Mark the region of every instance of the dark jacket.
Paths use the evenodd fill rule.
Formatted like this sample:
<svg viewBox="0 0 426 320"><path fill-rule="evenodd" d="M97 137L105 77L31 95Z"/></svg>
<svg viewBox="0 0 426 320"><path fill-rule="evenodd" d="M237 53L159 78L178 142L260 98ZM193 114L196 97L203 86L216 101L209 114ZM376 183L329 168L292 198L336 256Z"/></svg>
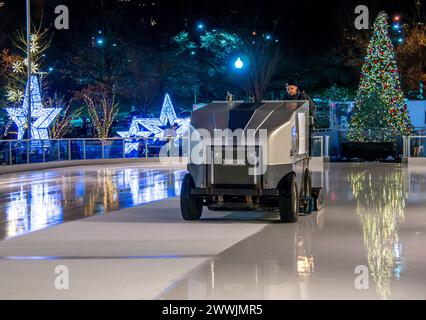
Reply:
<svg viewBox="0 0 426 320"><path fill-rule="evenodd" d="M292 96L290 96L287 92L284 98L284 100L306 100L309 102L309 106L310 116L313 117L313 118L315 122L316 111L316 107L314 103L310 97L303 91L298 91L298 93L296 95Z"/></svg>

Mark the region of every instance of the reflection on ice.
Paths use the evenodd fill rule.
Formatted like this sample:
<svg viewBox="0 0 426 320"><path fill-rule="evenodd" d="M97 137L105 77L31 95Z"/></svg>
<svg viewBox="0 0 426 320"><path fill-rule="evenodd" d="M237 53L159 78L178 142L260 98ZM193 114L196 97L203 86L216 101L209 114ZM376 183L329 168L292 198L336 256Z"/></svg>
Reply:
<svg viewBox="0 0 426 320"><path fill-rule="evenodd" d="M270 223L260 232L231 247L165 290L158 298L167 299L360 299L419 297L424 293L424 281L412 281L424 278L424 256L418 238L423 234L424 224L419 224L425 217L414 208L407 208L407 204L424 207L424 197L420 197L423 189L424 173L411 172L402 164L332 164L325 167L324 171L319 177L322 182L325 199L324 210L307 217L301 217L297 224L285 225ZM358 275L354 270L359 265L367 264L369 271L369 289L359 291L354 282ZM233 221L233 214L225 218ZM400 228L403 223L406 228Z"/></svg>
<svg viewBox="0 0 426 320"><path fill-rule="evenodd" d="M321 211L312 215L299 219L298 223L285 225L277 223L272 223L267 226L259 233L233 246L196 270L191 272L188 277L167 289L157 298L164 299L261 299L282 299L286 298L299 299L312 299L311 281L314 274L315 258L313 247L314 243L313 239L315 234L320 231L323 226L324 212ZM271 221L270 217L266 214L265 221ZM209 223L215 223L213 218Z"/></svg>
<svg viewBox="0 0 426 320"><path fill-rule="evenodd" d="M401 271L401 252L402 246L399 239L398 233L399 225L405 220L404 211L408 197L407 188L407 171L403 170L390 170L379 174L375 174L371 171L365 170L351 173L349 176L349 182L352 187L352 191L357 205L356 210L361 222L363 231L364 245L367 251L370 274L376 285L377 291L380 296L385 299L391 296L391 285L392 279L399 279Z"/></svg>
<svg viewBox="0 0 426 320"><path fill-rule="evenodd" d="M53 194L48 191L48 186L42 183L37 183L30 186L32 196L28 198L28 192L25 192L22 186L18 192L15 192L10 195L11 201L6 208L6 220L7 224L6 231L6 237L10 237L27 232L29 230L34 231L39 230L49 225L56 224L62 222L63 216L63 207L56 205L60 201L57 194L53 193Z"/></svg>
<svg viewBox="0 0 426 320"><path fill-rule="evenodd" d="M47 173L31 174L30 180L22 178L10 184L10 188L0 190L0 195L3 205L0 209L0 217L4 222L0 231L0 239L12 237L62 223L63 222L116 210L176 196L180 194L181 179L186 171L173 169L164 170L135 168L106 169L98 170L65 169L71 172L62 172L57 176Z"/></svg>

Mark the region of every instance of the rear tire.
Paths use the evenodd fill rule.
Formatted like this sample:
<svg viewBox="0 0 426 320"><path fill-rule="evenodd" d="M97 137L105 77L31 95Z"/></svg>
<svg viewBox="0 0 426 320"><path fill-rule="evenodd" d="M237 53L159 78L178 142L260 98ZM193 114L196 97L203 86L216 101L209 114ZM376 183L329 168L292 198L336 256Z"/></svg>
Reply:
<svg viewBox="0 0 426 320"><path fill-rule="evenodd" d="M315 201L313 197L312 196L312 181L311 174L308 168L307 170L306 168L305 173L303 179L303 193L302 197L303 201L302 207L300 208L305 215L311 214L315 209Z"/></svg>
<svg viewBox="0 0 426 320"><path fill-rule="evenodd" d="M305 171L304 177L304 181L303 185L304 189L304 197L311 197L312 193L312 180L310 171L307 168Z"/></svg>
<svg viewBox="0 0 426 320"><path fill-rule="evenodd" d="M191 189L195 187L195 184L192 177L190 173L185 175L182 184L180 202L181 214L184 220L191 221L199 220L201 217L203 209L203 200L192 195L191 194Z"/></svg>
<svg viewBox="0 0 426 320"><path fill-rule="evenodd" d="M279 191L280 195L279 196L279 211L281 222L286 223L292 223L297 222L299 214L299 196L295 176L294 174L290 174L286 179L282 187Z"/></svg>

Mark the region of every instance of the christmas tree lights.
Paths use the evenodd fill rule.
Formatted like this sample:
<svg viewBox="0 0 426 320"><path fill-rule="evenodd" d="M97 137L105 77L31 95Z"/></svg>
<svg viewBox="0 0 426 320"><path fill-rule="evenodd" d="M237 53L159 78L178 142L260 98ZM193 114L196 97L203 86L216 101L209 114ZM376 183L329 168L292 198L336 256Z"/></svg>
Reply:
<svg viewBox="0 0 426 320"><path fill-rule="evenodd" d="M367 50L367 54L362 69L359 87L355 103L354 114L351 120L348 136L348 141L363 142L377 142L389 140L392 131L401 133L403 135L410 135L413 129L410 121L405 98L402 90L393 45L390 39L388 17L385 12L381 12L376 19L373 28L373 34ZM379 112L370 113L369 108L366 108L366 101L372 97L377 97L385 109L384 114ZM377 129L387 133L372 138L364 134L366 129ZM372 128L371 125L367 128L366 122L375 123L377 124Z"/></svg>

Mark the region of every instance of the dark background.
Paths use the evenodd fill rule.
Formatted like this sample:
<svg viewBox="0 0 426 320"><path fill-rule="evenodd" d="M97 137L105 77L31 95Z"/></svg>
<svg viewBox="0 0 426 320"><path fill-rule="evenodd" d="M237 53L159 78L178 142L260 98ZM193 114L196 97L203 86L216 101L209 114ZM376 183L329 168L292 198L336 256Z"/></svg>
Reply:
<svg viewBox="0 0 426 320"><path fill-rule="evenodd" d="M169 0L103 0L32 0L33 18L36 22L44 14L45 25L52 24L54 19L53 10L59 4L67 5L70 9L71 29L90 31L86 26L101 27L103 15L95 10L102 1L107 11L116 10L117 14L115 27L117 32L125 32L129 37L136 36L141 36L147 21L152 16L158 23L155 32L143 35L154 40L169 36L186 27L191 27L201 20L208 28L219 27L241 27L249 20L253 27L258 26L272 28L273 20L279 18L279 26L276 31L276 35L282 40L283 48L303 55L318 54L326 50L331 46L337 46L341 43L343 31L342 24L343 20L348 17L355 19L354 8L361 3L370 7L372 19L378 11L384 10L390 15L397 13L405 17L413 17L416 11L415 4L418 0L355 1L345 0L341 1L333 0L315 1L301 0L269 1L265 0L251 1L234 0L230 1L223 1L199 0L195 1ZM25 24L25 0L3 0L4 5L0 8L1 24L2 29L0 47L9 46L10 34L20 26ZM55 43L66 44L66 34L73 31L55 32ZM78 35L84 37L84 32Z"/></svg>
<svg viewBox="0 0 426 320"><path fill-rule="evenodd" d="M281 79L290 78L301 70L305 70L302 82L309 92L318 92L334 83L355 90L359 77L360 65L345 65L337 60L330 62L336 56L344 56L347 49L352 45L346 35L356 32L354 25L355 15L354 10L357 5L364 4L369 7L371 24L379 11L384 10L391 16L398 14L407 21L423 15L424 6L420 0L380 1L318 1L296 0L274 1L243 1L239 0L225 1L199 0L195 1L135 0L84 0L32 0L32 14L34 25L43 21L44 27L49 27L53 33L52 44L47 54L46 65L61 65L71 52L75 52L79 47L88 45L98 29L113 34L115 38L155 47L167 45L169 39L182 30L194 30L198 22L204 22L206 29L219 28L239 31L258 30L269 32L279 41L283 57L288 60L289 67L282 72ZM25 25L25 0L3 0L0 9L0 49L12 47L11 39L15 31ZM70 10L70 30L58 31L52 27L55 16L54 9L59 4L67 5ZM52 75L49 79L63 87L64 91L71 90L64 81ZM151 26L151 21L155 21L155 26ZM279 22L273 27L277 18ZM313 79L308 79L311 74Z"/></svg>

